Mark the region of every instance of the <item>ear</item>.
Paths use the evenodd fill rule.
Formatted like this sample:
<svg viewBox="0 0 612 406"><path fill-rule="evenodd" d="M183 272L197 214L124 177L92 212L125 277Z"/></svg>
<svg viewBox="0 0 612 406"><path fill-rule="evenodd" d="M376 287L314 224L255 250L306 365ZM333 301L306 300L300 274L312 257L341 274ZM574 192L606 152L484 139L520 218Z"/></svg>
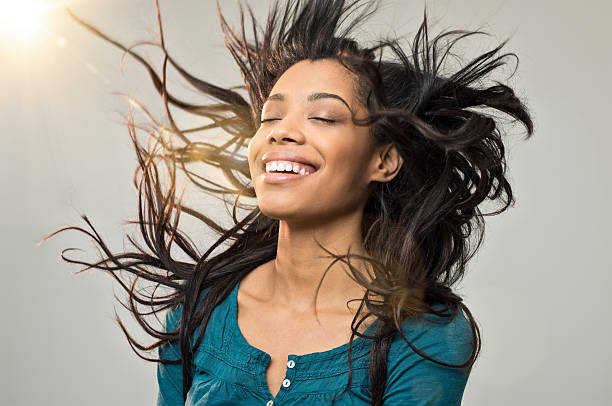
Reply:
<svg viewBox="0 0 612 406"><path fill-rule="evenodd" d="M387 182L391 181L398 173L403 163L403 159L396 147L392 144L386 144L377 148L374 157L374 164L375 166L370 181Z"/></svg>

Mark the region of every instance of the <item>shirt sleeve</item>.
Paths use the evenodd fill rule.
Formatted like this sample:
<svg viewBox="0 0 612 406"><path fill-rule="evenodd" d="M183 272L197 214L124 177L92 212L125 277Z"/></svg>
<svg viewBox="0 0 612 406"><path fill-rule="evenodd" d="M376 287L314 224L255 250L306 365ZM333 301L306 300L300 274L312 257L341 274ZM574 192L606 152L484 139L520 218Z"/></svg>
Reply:
<svg viewBox="0 0 612 406"><path fill-rule="evenodd" d="M461 401L471 368L456 368L444 366L428 360L414 352L398 333L398 338L393 341L388 360L387 384L383 400L385 406L461 406ZM471 326L461 311L458 310L457 316L446 324L405 324L404 334L416 348L433 358L440 361L456 365L466 362L471 356L473 351L472 344L473 340Z"/></svg>
<svg viewBox="0 0 612 406"><path fill-rule="evenodd" d="M175 406L184 405L182 390L182 364L169 364L157 363L157 373L158 389L157 406ZM158 347L158 351L160 359L181 359L178 341L169 343L165 343ZM180 318L180 307L177 309L171 309L166 313L165 326L165 332L172 331L178 326Z"/></svg>

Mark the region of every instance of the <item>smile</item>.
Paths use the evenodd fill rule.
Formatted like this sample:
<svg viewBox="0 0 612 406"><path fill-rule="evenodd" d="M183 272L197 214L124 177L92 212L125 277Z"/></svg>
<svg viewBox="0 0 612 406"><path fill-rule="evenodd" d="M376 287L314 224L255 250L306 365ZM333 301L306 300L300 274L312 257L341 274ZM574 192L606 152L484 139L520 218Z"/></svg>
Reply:
<svg viewBox="0 0 612 406"><path fill-rule="evenodd" d="M317 170L309 165L288 161L271 161L265 164L265 173L262 174L263 181L269 183L280 183L299 179L307 176L315 172Z"/></svg>
<svg viewBox="0 0 612 406"><path fill-rule="evenodd" d="M317 170L309 165L288 161L278 161L271 161L266 163L265 168L266 173L277 172L289 172L298 173L302 175L311 173Z"/></svg>

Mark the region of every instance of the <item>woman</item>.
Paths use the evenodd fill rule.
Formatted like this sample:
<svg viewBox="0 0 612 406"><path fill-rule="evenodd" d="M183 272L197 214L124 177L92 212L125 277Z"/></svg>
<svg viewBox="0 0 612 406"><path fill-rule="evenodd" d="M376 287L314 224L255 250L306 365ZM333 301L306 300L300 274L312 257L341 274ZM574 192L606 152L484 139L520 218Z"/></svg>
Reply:
<svg viewBox="0 0 612 406"><path fill-rule="evenodd" d="M249 101L238 92L195 78L169 56L164 45L159 7L160 46L165 56L161 79L142 57L73 15L83 25L136 58L147 68L164 103L167 123L158 122L139 102L132 100L153 122L146 150L137 140L135 124L127 121L140 164L135 177L139 192L139 226L148 251L129 238L139 251L112 254L97 233L69 226L92 236L108 256L87 266L109 271L129 293L129 308L147 333L159 340L148 346L137 343L117 319L137 355L158 363L159 405L459 405L470 372L480 350L480 332L469 310L452 290L482 241L483 215L502 213L514 200L506 176L505 152L499 123L481 108L495 109L521 121L530 137L534 128L526 107L505 84L484 85L484 80L512 54L496 55L505 42L452 73L443 71L452 47L461 39L480 32L448 31L429 41L426 14L407 55L395 39L385 39L370 48L356 41L350 34L377 9L377 1L316 0L275 2L261 31L249 7L254 38L247 37L242 7L240 31L233 30L218 10L226 43L242 74ZM181 202L187 184L234 199L233 226L228 229ZM219 102L205 105L189 104L172 95L165 86L167 61L198 90ZM179 228L180 213L190 214L221 236L202 254ZM211 123L196 128L180 129L169 106L210 119ZM193 163L203 163L221 169L233 187L226 187L192 170ZM230 137L222 146L200 141L193 134L219 127ZM151 325L136 304L149 305L153 314L167 310L161 331ZM167 294L144 294L134 288L139 277L167 288ZM482 213L477 206L486 199L504 203L493 213ZM176 197L176 168L186 175L186 184ZM119 269L137 276L129 285L115 273ZM255 207L239 203L239 197L255 198ZM165 192L162 170L166 164L170 185ZM173 242L189 260L175 259ZM159 348L159 359L140 354ZM383 49L392 51L392 57L383 58Z"/></svg>

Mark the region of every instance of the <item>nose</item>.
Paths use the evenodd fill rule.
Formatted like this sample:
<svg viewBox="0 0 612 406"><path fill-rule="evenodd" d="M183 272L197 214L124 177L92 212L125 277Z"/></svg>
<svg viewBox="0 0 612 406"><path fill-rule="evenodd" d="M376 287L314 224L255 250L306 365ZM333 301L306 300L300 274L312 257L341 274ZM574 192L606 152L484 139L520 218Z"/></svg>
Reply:
<svg viewBox="0 0 612 406"><path fill-rule="evenodd" d="M299 119L293 119L286 115L283 119L277 120L266 136L267 143L289 143L294 142L303 145L305 137L299 126L296 122Z"/></svg>

